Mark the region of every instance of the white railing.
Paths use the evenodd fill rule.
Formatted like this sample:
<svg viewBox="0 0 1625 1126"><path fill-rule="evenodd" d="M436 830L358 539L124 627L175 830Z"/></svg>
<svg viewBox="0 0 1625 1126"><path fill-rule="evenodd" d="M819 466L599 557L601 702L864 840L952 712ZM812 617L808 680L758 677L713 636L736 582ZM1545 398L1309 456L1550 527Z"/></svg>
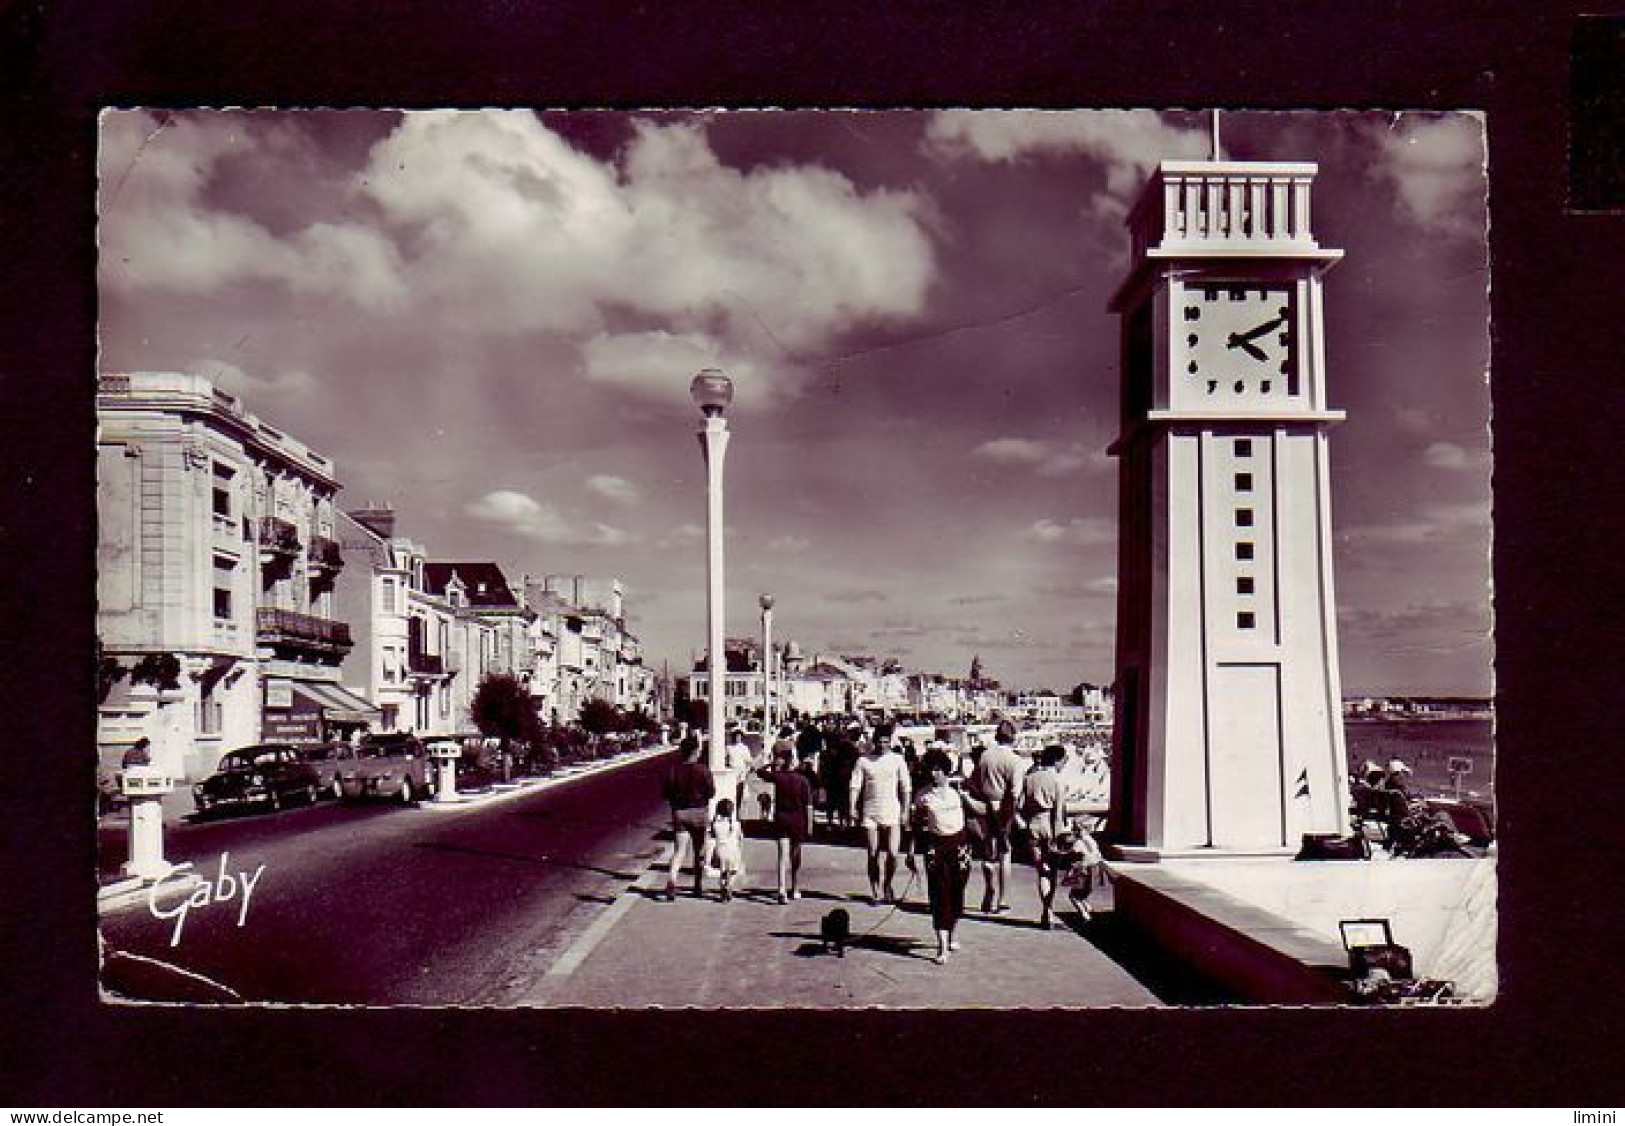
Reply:
<svg viewBox="0 0 1625 1126"><path fill-rule="evenodd" d="M1164 162L1153 175L1129 220L1136 256L1150 249L1181 250L1313 248L1317 245L1311 231L1310 190L1317 167L1312 164Z"/></svg>

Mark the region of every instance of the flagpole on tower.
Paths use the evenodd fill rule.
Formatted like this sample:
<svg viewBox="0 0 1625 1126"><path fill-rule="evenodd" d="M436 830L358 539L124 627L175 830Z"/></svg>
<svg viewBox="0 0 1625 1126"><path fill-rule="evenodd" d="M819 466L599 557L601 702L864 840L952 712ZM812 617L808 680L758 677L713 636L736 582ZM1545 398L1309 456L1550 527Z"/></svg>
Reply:
<svg viewBox="0 0 1625 1126"><path fill-rule="evenodd" d="M1222 157L1219 129L1219 112L1216 108L1211 111L1211 160L1215 163L1221 162Z"/></svg>

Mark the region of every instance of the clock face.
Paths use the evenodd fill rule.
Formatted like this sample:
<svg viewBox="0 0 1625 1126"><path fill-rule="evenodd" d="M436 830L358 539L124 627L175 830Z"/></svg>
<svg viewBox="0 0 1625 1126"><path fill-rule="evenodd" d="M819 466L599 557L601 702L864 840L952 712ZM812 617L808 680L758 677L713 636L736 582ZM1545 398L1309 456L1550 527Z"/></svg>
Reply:
<svg viewBox="0 0 1625 1126"><path fill-rule="evenodd" d="M1293 287L1285 284L1227 283L1203 282L1185 287L1183 308L1175 317L1185 336L1184 371L1203 397L1222 399L1239 395L1289 396L1297 393L1296 340Z"/></svg>

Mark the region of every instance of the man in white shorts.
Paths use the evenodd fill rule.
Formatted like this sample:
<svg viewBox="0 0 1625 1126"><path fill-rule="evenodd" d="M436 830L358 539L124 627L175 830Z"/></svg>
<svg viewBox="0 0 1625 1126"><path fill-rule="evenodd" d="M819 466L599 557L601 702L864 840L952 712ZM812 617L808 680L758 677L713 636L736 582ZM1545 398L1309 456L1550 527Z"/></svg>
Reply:
<svg viewBox="0 0 1625 1126"><path fill-rule="evenodd" d="M859 759L853 771L849 787L852 815L864 827L871 905L879 901L883 883L886 902L895 902L894 882L904 812L910 806L911 786L905 760L890 749L890 731L883 728L876 731L865 755ZM883 873L881 859L882 852L885 856Z"/></svg>

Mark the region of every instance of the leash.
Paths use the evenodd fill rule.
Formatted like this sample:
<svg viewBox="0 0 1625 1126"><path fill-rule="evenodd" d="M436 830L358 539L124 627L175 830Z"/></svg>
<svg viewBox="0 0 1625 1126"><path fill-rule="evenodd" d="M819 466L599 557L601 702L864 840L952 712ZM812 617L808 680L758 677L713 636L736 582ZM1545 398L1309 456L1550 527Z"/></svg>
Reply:
<svg viewBox="0 0 1625 1126"><path fill-rule="evenodd" d="M859 938L867 938L872 936L888 923L897 912L913 889L919 878L918 865L915 870L911 871L903 892L895 901L888 912L875 924Z"/></svg>

